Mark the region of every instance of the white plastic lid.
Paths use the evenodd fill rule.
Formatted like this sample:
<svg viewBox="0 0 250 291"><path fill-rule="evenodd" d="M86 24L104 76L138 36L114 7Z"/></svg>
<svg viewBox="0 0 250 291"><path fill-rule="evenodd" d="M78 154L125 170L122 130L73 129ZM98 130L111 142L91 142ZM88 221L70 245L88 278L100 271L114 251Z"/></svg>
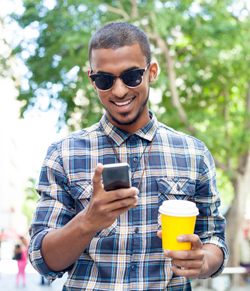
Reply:
<svg viewBox="0 0 250 291"><path fill-rule="evenodd" d="M167 200L166 202L165 200L161 206L160 205L159 212L162 214L170 216L177 216L184 217L197 216L199 213L199 211L194 202L183 200Z"/></svg>

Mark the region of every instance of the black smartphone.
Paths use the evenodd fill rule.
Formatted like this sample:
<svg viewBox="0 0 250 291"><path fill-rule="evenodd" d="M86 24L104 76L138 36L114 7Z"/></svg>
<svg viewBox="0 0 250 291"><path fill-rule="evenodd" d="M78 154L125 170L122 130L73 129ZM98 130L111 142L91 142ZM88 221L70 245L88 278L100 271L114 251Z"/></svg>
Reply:
<svg viewBox="0 0 250 291"><path fill-rule="evenodd" d="M130 168L129 164L125 163L115 163L113 164L108 164L104 165L103 173L102 174L103 178L103 182L105 191L109 191L118 189L123 188L130 188L131 186L131 177Z"/></svg>

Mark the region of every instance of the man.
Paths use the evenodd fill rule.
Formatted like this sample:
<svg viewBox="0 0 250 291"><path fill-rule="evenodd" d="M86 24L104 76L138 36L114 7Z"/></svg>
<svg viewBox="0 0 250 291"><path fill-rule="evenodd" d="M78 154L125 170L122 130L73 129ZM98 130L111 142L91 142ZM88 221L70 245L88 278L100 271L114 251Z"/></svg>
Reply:
<svg viewBox="0 0 250 291"><path fill-rule="evenodd" d="M62 290L191 290L189 279L216 276L221 273L227 260L228 252L224 238L225 220L218 210L220 200L215 180L215 167L210 153L201 141L174 130L158 122L153 112L149 110L148 100L150 84L156 79L158 68L156 63L152 62L148 38L138 27L124 23L110 23L102 28L93 35L89 45L89 57L91 69L87 74L106 112L100 122L51 145L43 165L37 190L41 197L30 228L31 239L30 248L30 259L34 267L42 274L51 281L68 271L68 278ZM179 236L179 241L192 243L191 251L178 251L162 250L160 217L158 210L163 201L169 199L181 199L195 202L200 212L196 223L195 234ZM102 181L103 164L129 162L132 175L132 188L105 192Z"/></svg>

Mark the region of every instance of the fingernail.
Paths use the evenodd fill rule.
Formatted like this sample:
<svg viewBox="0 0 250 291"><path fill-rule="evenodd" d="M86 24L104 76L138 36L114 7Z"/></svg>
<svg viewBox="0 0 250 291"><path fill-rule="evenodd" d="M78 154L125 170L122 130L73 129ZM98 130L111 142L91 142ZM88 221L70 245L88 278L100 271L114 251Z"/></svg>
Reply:
<svg viewBox="0 0 250 291"><path fill-rule="evenodd" d="M169 255L169 251L167 250L165 250L164 253L165 256L168 256Z"/></svg>
<svg viewBox="0 0 250 291"><path fill-rule="evenodd" d="M98 163L96 169L98 171L102 170L101 169L101 165L103 164Z"/></svg>
<svg viewBox="0 0 250 291"><path fill-rule="evenodd" d="M180 236L176 239L180 242L183 242L184 238L183 236Z"/></svg>

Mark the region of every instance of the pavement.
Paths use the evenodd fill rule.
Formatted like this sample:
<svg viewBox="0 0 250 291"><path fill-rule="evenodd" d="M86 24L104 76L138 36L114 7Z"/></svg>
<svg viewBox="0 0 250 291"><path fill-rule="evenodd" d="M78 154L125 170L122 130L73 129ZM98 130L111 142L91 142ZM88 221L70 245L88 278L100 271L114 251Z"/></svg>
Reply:
<svg viewBox="0 0 250 291"><path fill-rule="evenodd" d="M29 263L26 267L26 285L22 287L22 284L19 286L16 285L17 262L12 260L0 260L0 291L58 291L62 290L63 285L66 279L66 275L50 284L46 280L45 285L41 285L41 277L33 267ZM207 287L204 280L194 280L191 282L193 291L250 291L250 281L248 284L246 283L242 286L233 287L229 287L226 281L221 280L223 276L219 276L220 280L216 281L215 287L211 289ZM20 278L20 284L22 282L22 278Z"/></svg>
<svg viewBox="0 0 250 291"><path fill-rule="evenodd" d="M44 285L41 285L41 275L37 273L37 272L29 263L26 267L26 283L23 287L22 277L20 277L20 284L18 287L16 284L16 275L18 270L17 267L17 262L12 260L0 260L0 291L58 291L62 290L63 285L66 279L66 275L50 284L49 285L47 279Z"/></svg>
<svg viewBox="0 0 250 291"><path fill-rule="evenodd" d="M192 287L192 291L250 291L250 284L246 283L242 284L242 286L231 286L231 283L229 286L227 283L223 284L219 282L219 283L216 281L215 280L211 287L208 287L209 284L204 283L200 283L204 280L193 280L195 281L191 282ZM210 284L212 279L205 280L207 281L210 280ZM222 277L224 276L219 276L218 278ZM215 278L214 278L213 280L217 279ZM211 283L210 285L211 286Z"/></svg>

